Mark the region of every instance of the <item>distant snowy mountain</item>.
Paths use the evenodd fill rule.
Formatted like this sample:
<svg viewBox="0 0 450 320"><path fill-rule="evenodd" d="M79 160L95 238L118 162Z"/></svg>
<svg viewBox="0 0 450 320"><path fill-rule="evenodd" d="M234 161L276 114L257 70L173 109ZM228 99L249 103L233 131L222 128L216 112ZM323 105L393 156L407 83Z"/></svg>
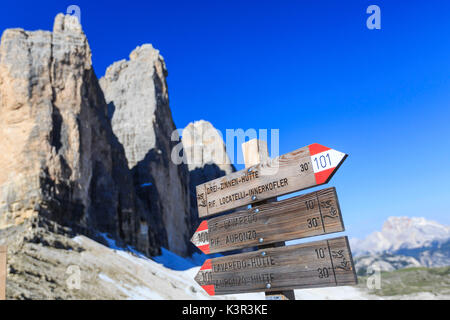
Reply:
<svg viewBox="0 0 450 320"><path fill-rule="evenodd" d="M388 272L400 269L409 268L420 267L423 265L413 257L410 256L396 255L388 253L383 253L381 254L376 254L360 256L355 257L354 261L357 272L358 275L363 276L373 272L375 267L377 267L379 271L383 271ZM372 270L369 269L372 267Z"/></svg>
<svg viewBox="0 0 450 320"><path fill-rule="evenodd" d="M355 265L359 275L364 275L368 267L377 264L381 271L389 271L406 268L422 266L425 267L441 267L450 265L450 227L422 218L396 217L390 217L384 224L382 230L371 234L363 240L355 239L350 240L352 252L355 257Z"/></svg>
<svg viewBox="0 0 450 320"><path fill-rule="evenodd" d="M440 224L436 222L427 220L425 218L391 217L384 223L382 230L371 234L363 240L355 239L351 239L351 244L352 252L356 255L370 254L386 252L395 252L399 250L413 249L436 246L446 242L450 239L450 227Z"/></svg>

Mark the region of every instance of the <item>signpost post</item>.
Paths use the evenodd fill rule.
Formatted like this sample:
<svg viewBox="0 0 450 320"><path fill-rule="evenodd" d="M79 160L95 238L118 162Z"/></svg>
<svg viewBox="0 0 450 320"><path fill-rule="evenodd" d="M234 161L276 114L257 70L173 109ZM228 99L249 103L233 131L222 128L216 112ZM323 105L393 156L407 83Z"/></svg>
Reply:
<svg viewBox="0 0 450 320"><path fill-rule="evenodd" d="M5 246L0 246L0 300L6 300L6 286L7 266L7 247Z"/></svg>
<svg viewBox="0 0 450 320"><path fill-rule="evenodd" d="M250 167L257 165L261 163L268 163L270 160L267 144L265 141L254 139L242 144L242 149L244 157L245 164L248 172L252 172L254 170ZM267 293L269 292L265 292L266 300L295 300L295 294L293 290L285 290ZM285 242L283 241L268 244L264 244L264 238L258 238L262 240L258 249L281 247L285 246ZM273 203L277 202L277 197L269 199L256 203L254 203L250 206L256 210L255 206L263 205L269 203ZM270 283L265 286L271 286ZM257 198L254 195L253 198ZM286 240L285 238L280 240Z"/></svg>
<svg viewBox="0 0 450 320"><path fill-rule="evenodd" d="M285 246L285 241L344 231L343 220L335 188L328 188L277 202L277 196L317 186L328 182L348 155L318 144L313 144L271 160L268 154L267 144L263 141L255 139L242 144L246 169L197 186L197 198L200 218L208 217L222 212L241 207L251 205L251 209L242 209L236 212L203 221L193 236L191 241L202 251L207 254L258 246L258 251L207 260L194 279L211 295L264 291L268 300L295 300L293 289L357 284L357 280L348 239L344 237L293 246Z"/></svg>

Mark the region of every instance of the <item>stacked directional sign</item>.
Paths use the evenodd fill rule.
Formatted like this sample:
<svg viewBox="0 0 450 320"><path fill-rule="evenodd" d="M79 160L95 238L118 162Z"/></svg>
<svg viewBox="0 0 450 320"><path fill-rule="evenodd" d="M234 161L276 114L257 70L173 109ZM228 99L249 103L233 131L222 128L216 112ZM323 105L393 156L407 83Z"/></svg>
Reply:
<svg viewBox="0 0 450 320"><path fill-rule="evenodd" d="M272 248L207 260L202 267L195 279L210 295L217 295L264 291L268 292L303 288L352 285L357 283L352 257L347 237L341 237L332 239L291 246ZM276 202L266 203L203 221L193 236L191 241L206 254L223 252L270 244L290 240L322 235L344 231L343 221L335 188L330 188ZM308 146L268 161L197 186L197 199L200 218L204 218L248 205L261 203L261 201L327 183L348 155L315 143Z"/></svg>

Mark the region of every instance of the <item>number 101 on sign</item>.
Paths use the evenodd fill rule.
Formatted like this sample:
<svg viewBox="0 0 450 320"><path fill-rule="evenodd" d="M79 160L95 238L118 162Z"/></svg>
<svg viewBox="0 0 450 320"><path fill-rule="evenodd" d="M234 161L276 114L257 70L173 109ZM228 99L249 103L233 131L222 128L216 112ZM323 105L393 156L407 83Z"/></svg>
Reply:
<svg viewBox="0 0 450 320"><path fill-rule="evenodd" d="M317 173L336 168L340 163L345 155L345 154L342 153L333 149L331 149L324 152L314 155L311 157L314 173Z"/></svg>

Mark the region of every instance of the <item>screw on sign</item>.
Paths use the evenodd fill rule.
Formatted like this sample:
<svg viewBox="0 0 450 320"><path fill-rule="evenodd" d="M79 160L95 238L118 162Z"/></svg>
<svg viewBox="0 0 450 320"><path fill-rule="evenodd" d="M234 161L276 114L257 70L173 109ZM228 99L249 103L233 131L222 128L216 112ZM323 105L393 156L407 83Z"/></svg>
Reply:
<svg viewBox="0 0 450 320"><path fill-rule="evenodd" d="M313 144L268 161L214 180L200 185L196 187L199 215L200 219L206 217L257 202L324 184L328 182L346 158L346 154L318 144Z"/></svg>

